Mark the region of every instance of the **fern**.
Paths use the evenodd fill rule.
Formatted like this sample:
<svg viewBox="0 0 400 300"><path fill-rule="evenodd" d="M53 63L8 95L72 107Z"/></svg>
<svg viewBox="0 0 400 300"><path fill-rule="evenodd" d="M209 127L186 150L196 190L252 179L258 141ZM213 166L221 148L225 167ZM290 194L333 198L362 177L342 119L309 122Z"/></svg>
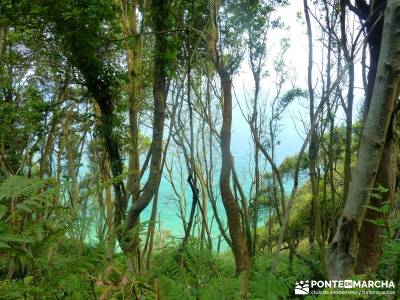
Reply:
<svg viewBox="0 0 400 300"><path fill-rule="evenodd" d="M0 241L0 249L3 248L10 248L10 247L7 243Z"/></svg>
<svg viewBox="0 0 400 300"><path fill-rule="evenodd" d="M258 299L262 299L268 295L268 299L271 300L287 299L291 291L291 289L294 285L289 284L287 280L281 279L268 274L263 274L257 273L259 274L255 274L250 282L250 298Z"/></svg>
<svg viewBox="0 0 400 300"><path fill-rule="evenodd" d="M7 233L2 233L0 236L0 240L1 242L12 243L33 243L34 240L30 237L11 233L9 232L5 232Z"/></svg>
<svg viewBox="0 0 400 300"><path fill-rule="evenodd" d="M7 206L3 205L0 205L0 220L7 214L8 210Z"/></svg>

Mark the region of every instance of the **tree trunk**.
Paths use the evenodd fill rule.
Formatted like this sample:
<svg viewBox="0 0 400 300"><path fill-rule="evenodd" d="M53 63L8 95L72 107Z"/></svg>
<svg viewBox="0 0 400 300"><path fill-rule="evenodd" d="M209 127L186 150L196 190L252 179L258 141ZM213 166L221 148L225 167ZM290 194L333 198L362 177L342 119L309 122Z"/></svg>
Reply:
<svg viewBox="0 0 400 300"><path fill-rule="evenodd" d="M396 191L398 144L395 131L396 122L393 115L388 131L385 143L374 186L376 189L380 186L384 187L389 190L385 193L381 194L382 198L379 199L375 197L371 197L369 205L379 208L386 202L393 204L395 199ZM378 267L379 260L381 253L381 239L380 237L382 233L381 227L372 223L371 220L383 219L387 220L388 217L377 211L372 209L367 209L365 215L358 237L359 243L359 251L357 261L356 272L360 274L368 272L375 272Z"/></svg>
<svg viewBox="0 0 400 300"><path fill-rule="evenodd" d="M132 203L140 197L140 173L139 146L139 120L140 98L141 66L142 38L138 33L137 14L138 6L137 1L130 1L121 0L121 20L124 30L124 45L126 54L126 58L128 70L128 97L129 119L129 130L130 136L128 168L127 191L127 198L132 197ZM139 232L137 229L133 235L131 249L133 254L138 253L139 243ZM134 226L140 225L140 218L138 217ZM139 264L135 259L136 268L139 269Z"/></svg>
<svg viewBox="0 0 400 300"><path fill-rule="evenodd" d="M68 162L68 172L70 189L70 194L69 194L71 205L75 213L78 208L79 198L80 193L79 192L79 185L77 173L77 167L76 163L77 159L76 154L76 142L74 141L74 137L70 130L70 123L66 121L63 131L65 138L69 140L65 146L66 154ZM67 118L71 118L68 115ZM67 113L70 114L71 112Z"/></svg>
<svg viewBox="0 0 400 300"><path fill-rule="evenodd" d="M149 176L143 188L139 198L133 200L132 206L128 212L125 233L127 233L138 221L141 212L147 207L154 195L158 187L161 176L161 164L163 148L163 138L165 115L165 103L167 96L167 67L169 62L168 55L168 42L166 29L168 28L169 1L153 0L151 4L153 12L153 26L156 33L154 46L155 52L153 75L153 96L154 100L153 117L153 123L152 142L150 146L151 158ZM129 247L131 237L125 235L124 240L128 243Z"/></svg>
<svg viewBox="0 0 400 300"><path fill-rule="evenodd" d="M248 272L250 265L250 259L247 245L246 236L241 223L240 207L238 205L231 190L230 183L230 179L233 165L231 152L230 151L231 131L232 115L232 102L231 87L232 83L230 79L223 75L221 79L224 96L223 115L223 122L220 135L221 135L220 145L221 149L222 161L220 179L220 192L227 215L229 229L233 245L236 264L238 274L242 272Z"/></svg>
<svg viewBox="0 0 400 300"><path fill-rule="evenodd" d="M352 111L353 111L354 89L354 78L355 74L354 65L354 54L352 49L347 46L346 23L346 2L349 0L341 0L340 6L340 18L341 40L341 48L343 49L343 53L346 60L348 72L348 85L347 104L343 103L343 108L345 112L346 116L345 148L344 169L344 189L343 198L346 199L351 179L351 168L352 148L351 150L352 142L352 132L353 126L352 122L353 118Z"/></svg>
<svg viewBox="0 0 400 300"><path fill-rule="evenodd" d="M232 84L231 77L226 69L217 49L218 32L217 27L217 19L219 4L217 0L212 9L211 18L211 28L209 42L208 44L210 57L215 67L220 78L223 95L223 100L222 125L220 133L220 145L222 162L219 182L221 196L227 216L228 226L232 242L233 253L235 258L236 270L238 275L243 273L243 297L247 299L248 285L248 279L250 267L250 256L248 248L246 233L242 224L240 207L236 201L231 189L230 179L232 174L233 162L230 146L231 142L232 108Z"/></svg>
<svg viewBox="0 0 400 300"><path fill-rule="evenodd" d="M315 101L313 83L312 75L313 73L312 69L313 63L313 40L311 23L309 13L309 9L307 0L304 0L303 4L307 27L308 43L308 89L310 104L310 141L308 155L309 160L310 178L312 194L311 207L310 233L309 238L310 246L313 247L314 240L318 242L321 267L324 274L326 269L325 254L325 241L322 232L320 207L319 192L319 180L317 172L318 148L318 135L316 130L318 125L315 107Z"/></svg>
<svg viewBox="0 0 400 300"><path fill-rule="evenodd" d="M370 60L368 74L368 80L366 88L366 97L364 107L364 116L367 115L371 99L375 81L380 50L384 18L383 13L386 6L386 0L378 0L370 3L370 5L362 5L362 1L356 2L357 6L355 13L362 19L366 21L368 34L367 39ZM371 199L371 205L378 207L385 201L389 201L393 199L394 191L396 184L396 176L397 154L397 141L393 129L395 117L396 116L392 115L389 127L389 132L386 137L382 158L375 181L374 187L382 186L388 188L389 192L383 195L383 199L379 200L375 198ZM356 273L364 273L367 271L373 271L377 269L380 255L381 254L379 240L381 228L368 221L364 221L359 233L359 246L358 263L356 269ZM367 210L365 219L374 220L384 217L374 210Z"/></svg>
<svg viewBox="0 0 400 300"><path fill-rule="evenodd" d="M380 255L380 240L381 228L365 220L376 220L384 217L374 210L368 209L363 223L359 233L359 252L357 262L356 272L360 274L369 271L373 271L377 269ZM368 112L375 80L380 50L380 45L383 27L383 12L386 5L385 1L379 0L371 3L369 10L370 13L367 20L368 37L367 41L369 48L370 59L366 92L366 98L364 106L364 114L365 116ZM386 137L382 158L375 181L374 187L382 186L389 189L388 193L384 193L382 200L372 198L370 205L378 207L385 201L393 201L394 191L396 184L397 148L397 141L393 126L397 126L393 122L396 116L392 115L388 133ZM373 23L374 26L368 25Z"/></svg>
<svg viewBox="0 0 400 300"><path fill-rule="evenodd" d="M358 252L358 231L362 224L365 214L365 205L368 204L380 162L394 104L397 96L400 74L400 0L389 0L385 12L385 21L382 39L382 45L377 74L373 91L371 103L361 138L359 154L346 201L335 235L328 252L328 275L330 279L346 279L354 273Z"/></svg>
<svg viewBox="0 0 400 300"><path fill-rule="evenodd" d="M100 165L102 182L104 187L105 199L106 212L107 228L107 257L112 258L114 254L116 238L114 225L113 218L113 200L110 179L111 181L110 168L110 164L107 153L107 148L106 150L103 145L103 150L102 152ZM95 113L96 119L96 125L101 128L101 112L99 107L95 101L93 104L93 109Z"/></svg>
<svg viewBox="0 0 400 300"><path fill-rule="evenodd" d="M48 169L50 162L54 149L54 139L55 139L58 122L57 118L55 115L52 120L52 124L46 141L42 153L40 161L39 170L39 178L43 179Z"/></svg>
<svg viewBox="0 0 400 300"><path fill-rule="evenodd" d="M307 135L299 152L295 167L294 174L294 179L292 191L286 207L284 217L283 215L282 225L277 243L276 248L273 254L273 259L271 269L272 273L275 273L277 268L279 256L281 249L281 247L285 239L292 207L293 207L295 198L296 197L299 180L299 173L301 161L309 141L311 133L311 130Z"/></svg>

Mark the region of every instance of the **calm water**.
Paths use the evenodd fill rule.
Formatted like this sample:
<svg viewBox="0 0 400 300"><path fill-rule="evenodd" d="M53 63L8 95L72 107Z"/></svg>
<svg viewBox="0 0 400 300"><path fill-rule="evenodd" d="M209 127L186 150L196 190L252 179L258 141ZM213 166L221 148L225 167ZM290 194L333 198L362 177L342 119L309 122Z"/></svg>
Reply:
<svg viewBox="0 0 400 300"><path fill-rule="evenodd" d="M248 125L242 116L239 109L235 107L234 114L234 119L232 129L232 142L231 147L235 162L235 166L243 188L246 195L249 199L251 185L253 165L253 151L251 137ZM161 222L157 226L161 225L162 230L169 231L172 237L183 237L183 232L182 221L180 220L178 206L178 200L172 189L171 185L166 178L162 178L159 193L159 201L158 210ZM292 111L289 110L282 119L281 130L279 136L280 143L276 149L277 162L279 163L287 156L296 154L299 150L302 144L302 140L296 131L292 118ZM208 202L208 217L213 238L213 247L216 248L219 232L218 227L215 221L212 217L212 208ZM186 215L188 219L192 198L190 187L186 183L186 172L183 175L184 188L183 186L187 209ZM226 215L220 198L217 198L217 204L220 215L226 225ZM150 218L151 205L143 212L142 222ZM219 173L217 170L215 177L214 191L219 195L218 179ZM173 172L177 180L181 180L178 172ZM285 187L288 191L292 188L288 182ZM226 244L222 243L221 248L223 250L227 249ZM181 188L178 182L177 188ZM216 158L218 153L214 153ZM218 166L221 163L217 162Z"/></svg>

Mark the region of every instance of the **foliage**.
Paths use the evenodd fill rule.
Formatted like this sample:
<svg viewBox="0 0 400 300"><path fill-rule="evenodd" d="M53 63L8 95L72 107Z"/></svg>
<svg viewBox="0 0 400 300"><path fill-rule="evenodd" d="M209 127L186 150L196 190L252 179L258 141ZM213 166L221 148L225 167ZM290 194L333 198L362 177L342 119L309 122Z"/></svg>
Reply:
<svg viewBox="0 0 400 300"><path fill-rule="evenodd" d="M65 231L70 225L70 216L67 209L56 203L59 191L53 180L42 180L13 176L0 185L1 221L0 225L1 253L1 276L4 281L1 286L1 295L6 299L32 298L33 299L59 297L75 295L75 299L85 299L86 290L90 290L90 285L87 276L94 269L103 254L89 249L85 255L77 255L77 250L81 247L75 240L65 239Z"/></svg>
<svg viewBox="0 0 400 300"><path fill-rule="evenodd" d="M138 1L78 0L52 1L2 0L0 4L0 299L242 299L247 276L236 275L239 258L229 251L223 254L205 248L214 246L214 239L235 241L232 220L224 213L217 185L221 153L218 146L232 143L224 139L225 127L220 128L222 116L234 140L238 123L235 111L221 111L229 82L248 127L251 173L241 177L241 156L236 161L236 174L227 168L233 194L237 227L247 234L240 247L252 249L248 291L250 299L294 299L293 286L298 279L321 278L325 254L334 237L337 221L346 200L345 193L363 136L364 116L358 121L354 116L357 93L351 90L353 84L350 69L360 62L365 70L363 80L368 90L375 75L372 52L379 49L370 44L376 34L365 34L375 22L350 17L365 1L357 1L354 7L345 1L307 1L312 13L314 52L312 82L297 82L290 61L292 40L286 36L287 25L280 11L291 3L286 0L227 0L223 1L165 0ZM398 191L390 191L376 183L370 197L381 200L392 194L397 198L379 204L358 206L378 216L365 219L379 229L381 240L375 245L381 255L378 271L362 277L400 279L400 237ZM306 133L310 124L315 125L310 143L316 147L316 157L292 152L282 160L280 131L289 109L300 98L310 112L310 119L299 117ZM162 166L165 162L172 167L169 176L174 195L170 197L179 210L179 223L188 234L183 243L164 224L153 192L161 199L165 198ZM153 198L155 210L149 222L145 211L131 230L124 230L126 213L143 194L147 206ZM208 52L215 37L218 64L228 73L221 83ZM244 61L249 64L253 84L244 83L242 91L233 77L246 70ZM396 117L393 112L390 137L394 145L398 144ZM315 164L317 195L311 195L310 168ZM298 163L299 167L298 189L291 199L289 195ZM383 176L394 183L398 176L394 166ZM133 250L123 242L125 237L138 237ZM278 258L274 255L281 232L285 234ZM290 210L287 229L282 231L286 206ZM193 197L193 214L188 212L189 186ZM392 151L387 162L398 161L398 154ZM284 195L279 194L278 175L283 181ZM155 235L149 229L154 223L160 226ZM365 37L365 47L352 43ZM153 125L166 129L162 135ZM271 172L272 160L279 168ZM270 271L277 259L277 270ZM142 184L148 176L155 179ZM215 4L219 12L212 13Z"/></svg>
<svg viewBox="0 0 400 300"><path fill-rule="evenodd" d="M209 299L211 295L221 297L238 297L241 291L237 289L238 283L237 279L225 280L227 277L231 277L232 273L228 272L226 264L222 263L207 250L203 250L197 251L192 245L186 248L173 247L160 252L155 257L153 262L154 266L152 272L155 277L160 278L160 285L166 299L178 299L183 295L187 295L188 299L195 298L201 295L205 299Z"/></svg>
<svg viewBox="0 0 400 300"><path fill-rule="evenodd" d="M186 299L242 299L240 286L241 282L240 278L233 277L232 260L233 258L229 255L217 255L212 253L208 250L198 250L193 245L184 249L173 247L165 250L157 254L153 263L152 276L159 279L163 298L168 299L180 299L183 297ZM284 280L282 276L278 278L271 275L268 271L268 263L271 260L266 256L261 256L256 258L256 263L250 277L249 295L250 299L263 299L267 297L272 300L285 298L289 295L291 288L291 281Z"/></svg>

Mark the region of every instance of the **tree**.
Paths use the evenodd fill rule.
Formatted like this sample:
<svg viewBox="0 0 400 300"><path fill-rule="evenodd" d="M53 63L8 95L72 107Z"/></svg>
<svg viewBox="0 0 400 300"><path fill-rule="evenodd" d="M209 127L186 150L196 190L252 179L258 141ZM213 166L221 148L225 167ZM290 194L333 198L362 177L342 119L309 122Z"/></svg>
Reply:
<svg viewBox="0 0 400 300"><path fill-rule="evenodd" d="M360 148L357 161L345 206L341 215L335 236L329 248L328 255L328 276L332 279L343 279L352 275L357 261L358 247L358 232L364 219L366 209L372 190L381 158L390 121L390 117L398 98L400 73L400 38L399 34L400 18L400 0L389 0L385 12L385 21L382 39L382 45L371 103L365 123L360 142Z"/></svg>
<svg viewBox="0 0 400 300"><path fill-rule="evenodd" d="M245 229L245 224L242 225L240 208L232 192L230 185L230 178L232 174L233 164L233 159L230 148L231 138L232 114L232 83L231 74L226 66L222 56L218 48L218 24L217 20L220 7L220 1L216 0L211 7L210 22L210 30L208 44L209 55L213 63L220 78L223 96L223 110L222 115L223 119L220 134L220 144L222 161L220 179L219 178L221 196L227 215L229 230L232 243L236 266L237 274L243 273L244 279L244 288L243 286L244 297L247 299L248 279L250 268L250 257Z"/></svg>
<svg viewBox="0 0 400 300"><path fill-rule="evenodd" d="M375 1L368 3L364 1L356 1L356 6L347 3L350 9L364 22L366 29L366 42L368 46L369 54L369 63L368 74L366 74L365 66L363 71L366 83L365 85L364 119L367 114L371 101L372 93L375 81L379 57L384 19L384 12L386 5L386 1ZM393 207L395 195L397 171L396 169L398 157L397 137L395 133L397 125L396 118L397 111L393 111L387 134L382 157L379 167L374 186L375 188L384 187L389 190L382 195L382 200L375 197L370 199L370 205L377 208L381 207L384 202L389 201ZM359 236L359 248L357 268L357 273L363 273L367 271L375 271L378 266L380 256L381 232L380 228L373 222L382 218L386 218L379 211L372 209L367 209L365 219L360 229Z"/></svg>

